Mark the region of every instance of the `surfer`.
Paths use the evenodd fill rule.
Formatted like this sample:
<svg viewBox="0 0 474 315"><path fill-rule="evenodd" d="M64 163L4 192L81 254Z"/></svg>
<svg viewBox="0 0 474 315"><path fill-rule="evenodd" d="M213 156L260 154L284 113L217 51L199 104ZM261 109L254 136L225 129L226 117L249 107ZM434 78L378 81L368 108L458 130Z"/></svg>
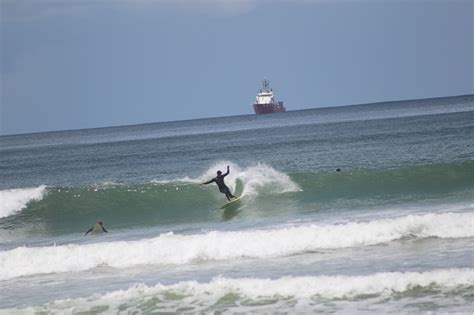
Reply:
<svg viewBox="0 0 474 315"><path fill-rule="evenodd" d="M94 234L105 233L103 232L108 233L108 232L103 225L103 222L100 220L96 222L84 235L85 237L88 233L92 232Z"/></svg>
<svg viewBox="0 0 474 315"><path fill-rule="evenodd" d="M225 185L224 181L224 177L228 175L229 173L229 166L227 166L227 171L224 175L219 169L217 172L217 176L214 178L206 182L202 183L204 185L214 182L216 183L218 187L220 192L225 194L226 197L230 202L231 198L236 198L230 191L230 189Z"/></svg>

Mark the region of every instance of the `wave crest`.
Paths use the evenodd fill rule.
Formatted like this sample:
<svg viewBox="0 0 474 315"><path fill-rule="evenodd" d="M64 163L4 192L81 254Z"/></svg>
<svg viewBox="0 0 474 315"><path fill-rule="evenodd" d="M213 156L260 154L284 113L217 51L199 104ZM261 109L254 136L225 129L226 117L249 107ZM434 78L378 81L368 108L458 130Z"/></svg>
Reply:
<svg viewBox="0 0 474 315"><path fill-rule="evenodd" d="M393 219L376 220L367 222L352 222L344 224L291 226L264 230L226 231L212 231L204 234L186 235L176 235L172 233L161 234L159 237L134 241L103 242L94 244L28 248L22 247L0 252L0 280L36 274L83 271L104 265L116 268L126 268L141 265L188 264L196 261L278 257L304 253L324 249L333 249L380 244L404 238L408 236L422 238L430 237L449 238L474 237L474 213L445 213L441 214L411 215Z"/></svg>
<svg viewBox="0 0 474 315"><path fill-rule="evenodd" d="M158 309L162 312L178 312L185 309L189 312L207 312L224 308L228 311L245 312L253 312L264 309L279 310L286 307L290 312L296 309L307 310L314 309L314 302L345 299L360 302L364 300L374 301L420 288L437 293L438 289L447 292L472 287L474 283L474 269L468 268L442 269L423 272L386 272L360 276L314 276L294 277L290 276L276 279L242 278L229 278L217 277L208 282L185 281L169 285L158 284L151 287L144 284L138 284L126 289L103 294L96 294L87 298L60 300L29 310L53 312L66 311L85 312L99 306L108 305L111 312L118 311L124 311L124 305L128 306L127 313L133 313L146 305L146 310ZM229 301L225 306L221 303L225 300ZM318 303L319 309L323 306Z"/></svg>
<svg viewBox="0 0 474 315"><path fill-rule="evenodd" d="M44 196L46 192L46 188L45 184L35 188L24 188L4 190L0 191L0 218L6 217L18 212L25 208L29 202L33 201L37 201L41 200Z"/></svg>
<svg viewBox="0 0 474 315"><path fill-rule="evenodd" d="M206 172L197 179L186 178L184 180L192 182L201 182L207 180L216 176L216 171L219 170L225 172L227 164L230 166L230 172L226 179L226 183L234 192L238 187L238 182L242 182L242 196L251 197L257 197L260 193L273 194L279 194L287 192L294 192L302 190L287 174L278 171L264 163L258 163L249 167L243 168L231 162L225 161L221 161L206 170Z"/></svg>

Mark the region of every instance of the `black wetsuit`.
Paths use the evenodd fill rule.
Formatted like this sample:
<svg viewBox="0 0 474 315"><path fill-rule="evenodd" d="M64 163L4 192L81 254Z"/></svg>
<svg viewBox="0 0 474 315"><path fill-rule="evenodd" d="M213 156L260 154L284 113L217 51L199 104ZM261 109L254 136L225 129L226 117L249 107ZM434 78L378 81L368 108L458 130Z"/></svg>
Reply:
<svg viewBox="0 0 474 315"><path fill-rule="evenodd" d="M98 222L94 224L94 226L89 229L84 235L85 236L89 233L91 232L95 234L100 233L108 233L108 232L103 225L103 223L102 222Z"/></svg>
<svg viewBox="0 0 474 315"><path fill-rule="evenodd" d="M203 183L204 184L208 184L214 182L216 183L218 187L220 192L225 194L226 197L230 202L231 198L236 198L230 191L230 189L225 185L224 181L224 177L228 175L229 173L229 169L225 174L219 175L207 182Z"/></svg>

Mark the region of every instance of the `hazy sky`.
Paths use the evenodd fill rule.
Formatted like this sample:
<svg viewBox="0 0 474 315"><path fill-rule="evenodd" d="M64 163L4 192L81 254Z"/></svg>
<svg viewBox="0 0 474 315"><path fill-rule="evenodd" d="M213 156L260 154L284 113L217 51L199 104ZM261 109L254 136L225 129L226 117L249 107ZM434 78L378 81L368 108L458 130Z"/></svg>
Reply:
<svg viewBox="0 0 474 315"><path fill-rule="evenodd" d="M0 134L84 128L234 115L253 114L252 103L264 77L269 79L278 99L283 100L288 110L345 105L393 100L448 96L474 93L474 0L413 1L263 0L1 0L1 107Z"/></svg>

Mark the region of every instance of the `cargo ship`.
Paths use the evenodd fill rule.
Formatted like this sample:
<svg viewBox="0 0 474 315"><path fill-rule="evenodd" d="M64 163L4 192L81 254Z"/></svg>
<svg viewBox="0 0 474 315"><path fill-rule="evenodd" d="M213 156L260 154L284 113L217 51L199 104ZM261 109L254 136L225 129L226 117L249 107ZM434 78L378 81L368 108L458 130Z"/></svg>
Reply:
<svg viewBox="0 0 474 315"><path fill-rule="evenodd" d="M258 114L264 114L280 112L285 112L286 110L282 102L275 99L272 89L269 88L269 82L266 78L262 82L262 88L256 96L256 101L253 105L255 113Z"/></svg>

